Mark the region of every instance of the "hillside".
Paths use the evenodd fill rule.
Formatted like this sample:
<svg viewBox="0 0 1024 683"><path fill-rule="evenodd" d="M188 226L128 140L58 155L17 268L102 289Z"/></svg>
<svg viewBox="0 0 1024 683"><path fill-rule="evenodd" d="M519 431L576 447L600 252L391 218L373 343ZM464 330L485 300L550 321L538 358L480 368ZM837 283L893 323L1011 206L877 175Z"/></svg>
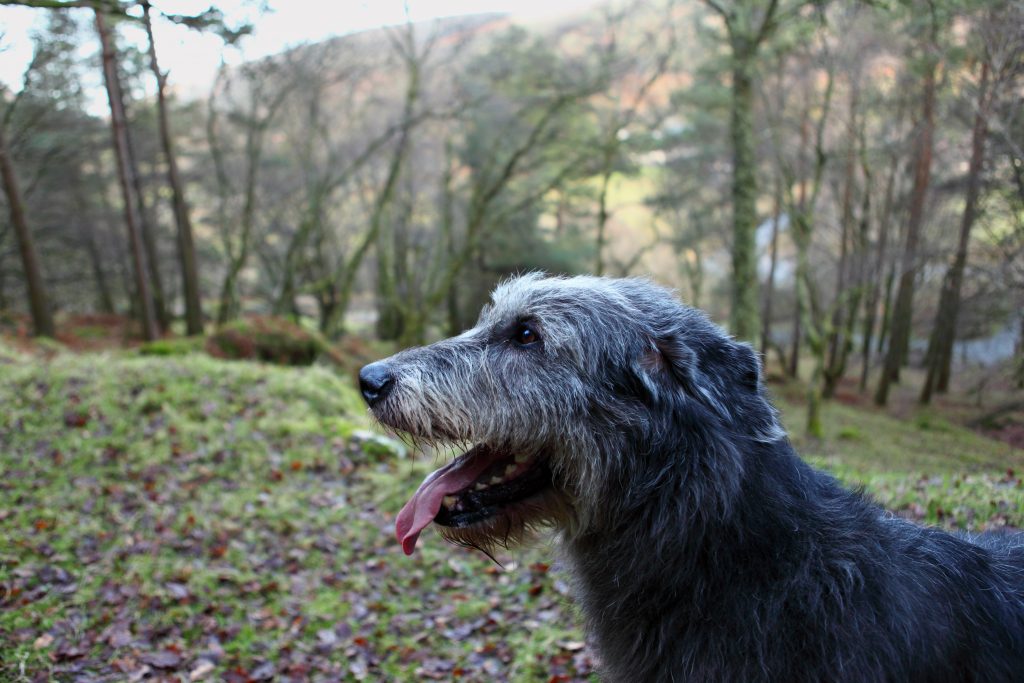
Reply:
<svg viewBox="0 0 1024 683"><path fill-rule="evenodd" d="M498 556L499 564L428 535L412 557L404 557L392 534L393 515L430 466L429 458L411 458L402 444L374 435L350 381L320 367L301 370L216 360L200 355L154 359L127 354L58 354L49 361L0 346L0 458L0 536L0 680L133 680L182 676L195 680L377 680L588 681L596 664L577 627L568 587L547 546ZM974 529L1024 524L1023 455L946 423L910 423L836 404L826 420L834 429L822 444L797 444L854 483L862 482L900 515ZM798 421L796 405L781 401L788 423Z"/></svg>

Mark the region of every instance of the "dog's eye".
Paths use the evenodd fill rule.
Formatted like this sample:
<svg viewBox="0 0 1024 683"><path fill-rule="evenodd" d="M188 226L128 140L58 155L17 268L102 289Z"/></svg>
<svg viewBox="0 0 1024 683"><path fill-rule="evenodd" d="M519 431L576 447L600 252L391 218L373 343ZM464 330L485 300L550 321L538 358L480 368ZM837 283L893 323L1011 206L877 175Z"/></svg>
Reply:
<svg viewBox="0 0 1024 683"><path fill-rule="evenodd" d="M518 325L515 332L512 337L513 341L522 346L529 346L535 344L540 341L540 336L532 325L525 323Z"/></svg>

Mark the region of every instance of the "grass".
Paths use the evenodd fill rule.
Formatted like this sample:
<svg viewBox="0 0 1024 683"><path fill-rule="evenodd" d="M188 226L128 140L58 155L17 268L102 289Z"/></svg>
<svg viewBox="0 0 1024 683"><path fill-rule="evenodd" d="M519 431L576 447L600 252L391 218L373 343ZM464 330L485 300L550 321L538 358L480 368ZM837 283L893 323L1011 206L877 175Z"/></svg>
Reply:
<svg viewBox="0 0 1024 683"><path fill-rule="evenodd" d="M393 515L432 465L411 459L403 446L366 431L369 422L350 381L321 366L300 370L212 359L202 354L144 357L133 354L57 355L47 362L0 346L0 448L3 477L0 485L0 680L63 680L108 676L117 681L148 673L228 679L416 680L426 678L477 680L589 680L589 655L553 647L540 653L529 643L580 641L563 585L553 575L535 568L544 550L519 552L500 568L481 556L425 537L414 557L406 558L393 538Z"/></svg>
<svg viewBox="0 0 1024 683"><path fill-rule="evenodd" d="M776 396L775 401L796 448L805 458L818 466L831 471L852 486L861 486L881 504L911 519L952 529L957 528L978 531L1006 526L1024 528L1024 451L967 430L928 410L919 411L907 420L896 419L880 411L830 402L823 406L825 436L821 441L802 436L806 408L782 396Z"/></svg>
<svg viewBox="0 0 1024 683"><path fill-rule="evenodd" d="M126 679L152 676L230 680L378 680L593 681L594 656L578 628L564 573L549 566L551 551L546 546L502 555L501 566L425 533L414 556L406 558L393 538L394 515L433 464L410 456L402 446L372 433L350 379L321 366L299 369L217 360L183 347L166 356L50 352L48 361L0 345L0 538L0 681ZM1021 487L1022 453L975 435L933 414L902 422L877 412L831 404L825 407L826 438L818 443L795 439L805 456L867 490L901 515L951 527L975 529L1024 525L1024 494ZM801 424L800 406L782 399L779 404L789 427Z"/></svg>

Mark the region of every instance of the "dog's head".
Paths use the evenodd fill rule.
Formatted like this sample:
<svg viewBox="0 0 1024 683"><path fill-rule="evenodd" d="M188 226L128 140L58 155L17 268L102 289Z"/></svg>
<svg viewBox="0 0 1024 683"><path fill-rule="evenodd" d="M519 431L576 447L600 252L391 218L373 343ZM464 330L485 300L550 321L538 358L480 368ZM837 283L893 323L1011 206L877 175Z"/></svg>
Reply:
<svg viewBox="0 0 1024 683"><path fill-rule="evenodd" d="M678 302L669 291L641 279L546 278L533 273L499 285L472 330L426 347L410 349L363 368L360 374L361 388L374 416L388 426L430 443L467 445L466 452L428 477L398 516L397 533L407 553L411 553L420 532L433 520L451 541L483 548L518 541L532 527L551 524L573 534L613 512L602 508L606 487L630 487L636 472L652 467L666 469L698 448L717 450L712 434L729 433L731 441L776 439L781 436L773 410L762 395L759 359L748 346L733 341L701 313ZM738 459L732 449L715 457Z"/></svg>

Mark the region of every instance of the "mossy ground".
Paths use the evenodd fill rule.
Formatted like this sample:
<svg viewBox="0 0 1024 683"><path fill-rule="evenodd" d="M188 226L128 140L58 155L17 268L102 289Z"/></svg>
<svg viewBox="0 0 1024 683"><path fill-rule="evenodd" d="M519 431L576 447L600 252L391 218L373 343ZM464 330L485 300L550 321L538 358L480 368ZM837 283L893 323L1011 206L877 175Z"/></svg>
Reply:
<svg viewBox="0 0 1024 683"><path fill-rule="evenodd" d="M413 557L405 557L392 536L394 515L433 463L409 456L362 431L371 427L350 380L325 367L294 369L212 359L198 352L150 358L126 353L33 356L0 348L0 680L222 679L227 680L369 680L572 681L593 679L594 658L577 627L565 574L549 567L553 552L546 545L501 556L502 566L426 534ZM903 421L858 408L829 404L825 413L826 438L819 442L795 441L806 456L867 490L900 514L951 527L1024 526L1023 454L934 417ZM788 425L800 424L799 405L781 400Z"/></svg>

